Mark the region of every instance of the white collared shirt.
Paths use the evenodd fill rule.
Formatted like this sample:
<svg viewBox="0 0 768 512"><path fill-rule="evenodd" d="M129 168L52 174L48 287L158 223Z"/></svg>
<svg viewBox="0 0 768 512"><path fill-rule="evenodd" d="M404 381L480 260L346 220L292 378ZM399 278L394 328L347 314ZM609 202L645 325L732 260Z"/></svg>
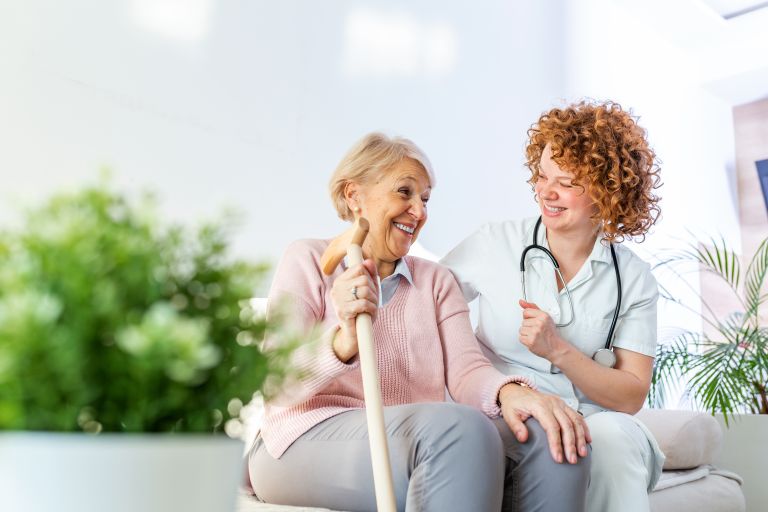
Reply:
<svg viewBox="0 0 768 512"><path fill-rule="evenodd" d="M400 258L397 263L395 268L392 274L380 282L380 302L379 307L384 307L391 299L394 295L399 284L401 276L407 280L413 286L413 279L409 268L404 258Z"/></svg>
<svg viewBox="0 0 768 512"><path fill-rule="evenodd" d="M519 342L519 330L522 320L522 311L517 301L523 297L520 270L520 257L525 247L531 244L536 218L486 224L451 251L441 262L453 271L467 301L479 300L476 334L488 357L499 370L507 374L520 374L531 378L541 391L558 395L572 407L587 415L604 409L590 400L547 360L532 353ZM573 303L575 318L572 324L559 328L560 335L589 357L605 344L616 304L617 284L609 247L598 238L591 253L580 270L568 283ZM655 355L657 333L656 318L657 285L648 265L623 245L615 244L622 284L622 301L614 337L614 346L651 356ZM541 250L530 250L526 258L526 281L527 299L549 313L556 323L566 323L570 315L570 308L565 289L558 292L554 268L549 258ZM544 225L539 228L538 243L548 248Z"/></svg>

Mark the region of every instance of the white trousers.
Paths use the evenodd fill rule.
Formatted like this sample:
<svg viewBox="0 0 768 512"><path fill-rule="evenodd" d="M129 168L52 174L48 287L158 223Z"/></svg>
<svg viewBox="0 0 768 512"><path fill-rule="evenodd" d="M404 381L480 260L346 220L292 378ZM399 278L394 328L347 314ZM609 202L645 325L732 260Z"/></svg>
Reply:
<svg viewBox="0 0 768 512"><path fill-rule="evenodd" d="M592 438L592 458L590 483L587 494L587 512L648 512L650 508L648 494L656 483L663 464L664 458L650 432L633 417L623 413L606 411L590 415L586 419Z"/></svg>

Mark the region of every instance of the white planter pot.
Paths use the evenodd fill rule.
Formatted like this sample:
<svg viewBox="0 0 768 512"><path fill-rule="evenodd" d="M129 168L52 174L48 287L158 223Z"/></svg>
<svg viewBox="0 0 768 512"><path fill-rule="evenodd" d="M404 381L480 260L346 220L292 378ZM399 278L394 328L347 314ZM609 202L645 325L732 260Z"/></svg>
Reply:
<svg viewBox="0 0 768 512"><path fill-rule="evenodd" d="M723 440L721 452L715 459L717 466L738 473L744 480L743 490L745 495L747 511L754 511L765 510L768 503L768 486L764 483L768 473L768 444L764 441L768 432L768 415L756 415L748 414L733 417L729 417L729 427L726 427L722 415L715 415L723 428Z"/></svg>
<svg viewBox="0 0 768 512"><path fill-rule="evenodd" d="M103 434L99 435L43 433L12 433L0 433L0 510L11 512L229 512L234 511L238 484L243 480L243 443L222 436L200 435L167 435Z"/></svg>

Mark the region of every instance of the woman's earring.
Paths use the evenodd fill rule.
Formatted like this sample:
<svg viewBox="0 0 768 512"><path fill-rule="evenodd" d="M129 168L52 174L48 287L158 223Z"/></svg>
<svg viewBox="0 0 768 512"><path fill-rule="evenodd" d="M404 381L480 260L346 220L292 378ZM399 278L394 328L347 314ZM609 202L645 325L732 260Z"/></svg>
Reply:
<svg viewBox="0 0 768 512"><path fill-rule="evenodd" d="M358 213L360 212L360 208L356 206L352 209L354 213Z"/></svg>

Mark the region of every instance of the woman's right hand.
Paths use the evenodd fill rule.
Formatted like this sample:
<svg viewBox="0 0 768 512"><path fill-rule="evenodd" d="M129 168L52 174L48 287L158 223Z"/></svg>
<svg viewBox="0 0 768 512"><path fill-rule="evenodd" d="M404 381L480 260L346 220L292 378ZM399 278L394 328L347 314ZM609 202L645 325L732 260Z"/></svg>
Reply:
<svg viewBox="0 0 768 512"><path fill-rule="evenodd" d="M358 353L355 318L361 313L369 313L373 321L376 317L379 293L376 276L378 272L373 261L368 259L361 264L348 268L334 281L331 291L331 299L339 321L340 328L333 341L333 349L338 358L343 362L347 362ZM357 298L356 300L352 290L356 291Z"/></svg>
<svg viewBox="0 0 768 512"><path fill-rule="evenodd" d="M584 417L565 403L560 397L543 393L514 383L505 385L500 391L499 398L503 417L519 442L526 442L528 437L527 429L524 424L525 420L531 417L535 418L546 432L552 458L559 463L566 461L575 465L580 457L585 457L588 453L587 446L592 440Z"/></svg>

